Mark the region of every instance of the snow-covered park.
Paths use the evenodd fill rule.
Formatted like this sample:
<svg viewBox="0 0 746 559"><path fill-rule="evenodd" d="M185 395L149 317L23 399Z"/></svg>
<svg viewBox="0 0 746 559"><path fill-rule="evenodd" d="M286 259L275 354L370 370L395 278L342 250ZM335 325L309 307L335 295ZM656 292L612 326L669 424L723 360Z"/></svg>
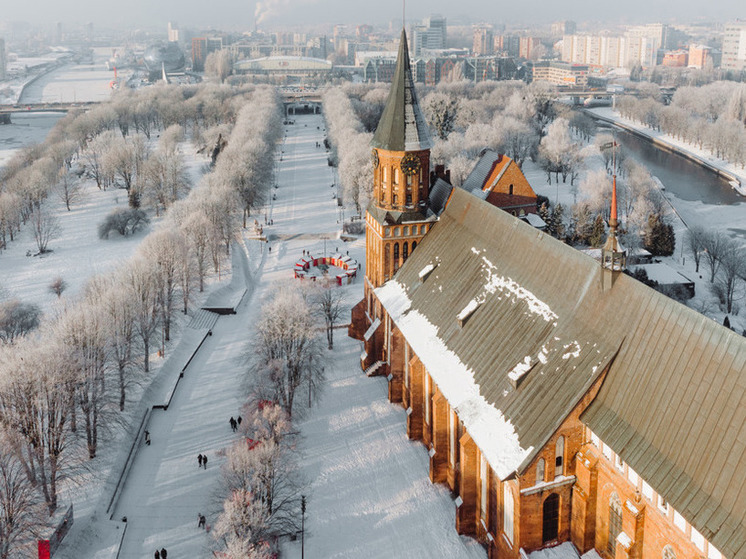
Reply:
<svg viewBox="0 0 746 559"><path fill-rule="evenodd" d="M232 251L232 275L208 288L207 304L240 300L236 314L206 320L196 316L179 324L177 337L163 359L154 357L154 380L141 390L141 400L130 413L130 427L111 431L117 443L104 442L82 485L64 490L62 506L75 505L75 523L55 556L62 558L152 557L155 549L166 548L172 557L211 557L212 536L198 527L198 513L206 516L207 528L215 522L223 497L220 471L228 447L241 437L230 429L228 418L238 416L246 398L247 355L262 305L278 285L292 280L294 263L307 251L315 255L346 253L359 262L364 262L364 238L346 242L340 240L340 216L325 148L316 146L324 139L323 120L318 116L299 116L287 128L277 161L277 188L272 201L252 217L272 224L263 226L266 243L246 228L241 249ZM474 541L455 533L455 506L447 490L429 483L426 449L406 438L404 409L386 402L386 379L366 378L359 366L360 343L348 338L343 327L335 331L334 349L327 352L326 378L319 401L296 426L300 431L301 462L307 500L304 546L309 557L485 557L484 549ZM48 276L59 273L69 281L69 295L80 290L87 277L116 265L135 251L147 232L103 242L94 232L103 212L127 203L124 191L116 189L100 192L91 183L89 195L68 213L59 199L52 202L61 220L63 234L51 244L52 254L26 257L30 240L23 235L3 253L0 280L8 290L51 309L57 298L47 290ZM338 288L344 295L345 314L362 296L362 269L356 281ZM283 556L301 556L300 539L283 543ZM205 159L190 155L186 161L195 180ZM197 454L209 457L207 468L198 468ZM124 462L128 464L118 492L119 473ZM148 429L151 445L144 444L143 432ZM127 462L133 440L133 458ZM182 150L193 153L186 143Z"/></svg>

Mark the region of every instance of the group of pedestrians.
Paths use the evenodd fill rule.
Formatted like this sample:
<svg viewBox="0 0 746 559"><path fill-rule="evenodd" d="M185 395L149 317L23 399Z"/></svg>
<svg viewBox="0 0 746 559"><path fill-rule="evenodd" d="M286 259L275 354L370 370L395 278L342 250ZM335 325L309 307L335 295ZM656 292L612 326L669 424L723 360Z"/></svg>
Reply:
<svg viewBox="0 0 746 559"><path fill-rule="evenodd" d="M204 467L205 470L206 468L208 460L208 459L207 455L199 454L198 457L198 467Z"/></svg>
<svg viewBox="0 0 746 559"><path fill-rule="evenodd" d="M238 427L240 426L242 421L242 417L240 416L236 419L235 420L232 416L229 421L231 428L233 432L236 432Z"/></svg>
<svg viewBox="0 0 746 559"><path fill-rule="evenodd" d="M154 554L154 558L157 559L167 559L167 551L164 547L160 550L156 550Z"/></svg>

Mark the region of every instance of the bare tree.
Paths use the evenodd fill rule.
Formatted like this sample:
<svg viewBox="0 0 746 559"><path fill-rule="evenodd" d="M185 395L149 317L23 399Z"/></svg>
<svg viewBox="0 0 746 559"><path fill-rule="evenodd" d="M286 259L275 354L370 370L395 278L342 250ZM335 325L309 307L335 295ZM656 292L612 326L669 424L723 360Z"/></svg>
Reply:
<svg viewBox="0 0 746 559"><path fill-rule="evenodd" d="M97 452L99 431L108 402L105 378L108 356L108 350L103 313L98 302L89 304L79 304L73 309L69 309L59 317L55 326L56 337L63 345L68 362L74 373L75 398L83 417L89 459L95 458Z"/></svg>
<svg viewBox="0 0 746 559"><path fill-rule="evenodd" d="M4 449L0 454L0 559L8 559L12 557L31 556L35 552L32 548L33 538L44 523L42 511L37 493L23 470L22 464L10 450L16 446L15 435L3 430L0 434L0 446Z"/></svg>
<svg viewBox="0 0 746 559"><path fill-rule="evenodd" d="M63 347L56 343L53 337L47 335L41 344L38 340L26 341L12 353L6 348L5 359L0 359L0 365L4 370L0 374L0 422L18 436L13 451L20 461L27 478L41 490L49 515L53 514L57 507L59 482L66 478L74 464L71 455L73 439L69 426L73 406L72 379Z"/></svg>
<svg viewBox="0 0 746 559"><path fill-rule="evenodd" d="M693 257L695 264L695 272L698 273L703 251L705 249L704 240L706 233L702 227L698 226L689 227L685 235L685 245L687 250Z"/></svg>
<svg viewBox="0 0 746 559"><path fill-rule="evenodd" d="M29 332L38 328L42 312L38 305L31 303L23 303L17 299L0 302L0 341L10 345L16 340Z"/></svg>
<svg viewBox="0 0 746 559"><path fill-rule="evenodd" d="M271 399L279 403L289 416L292 416L298 390L308 384L313 378L322 376L318 337L316 331L316 326L308 303L297 287L287 285L277 290L270 302L264 305L261 318L256 326L256 340L254 348L256 358L254 365L271 392Z"/></svg>
<svg viewBox="0 0 746 559"><path fill-rule="evenodd" d="M746 263L744 250L740 249L738 243L730 239L724 238L722 241L722 250L720 258L720 265L714 286L717 294L722 297L726 313L732 313L734 308L734 302L737 290L744 277L746 277Z"/></svg>
<svg viewBox="0 0 746 559"><path fill-rule="evenodd" d="M726 250L726 241L724 236L718 231L707 231L701 238L703 247L702 253L710 269L710 282L714 283L717 274Z"/></svg>
<svg viewBox="0 0 746 559"><path fill-rule="evenodd" d="M458 113L459 104L457 99L453 98L446 94L441 92L433 92L426 96L423 102L423 108L430 127L440 139L447 139L449 135L453 130Z"/></svg>
<svg viewBox="0 0 746 559"><path fill-rule="evenodd" d="M132 302L134 333L142 341L143 354L143 368L146 373L150 371L150 344L153 336L156 331L160 321L159 307L159 295L154 271L150 264L142 258L135 258L128 263L123 270L122 279L123 286Z"/></svg>
<svg viewBox="0 0 746 559"><path fill-rule="evenodd" d="M343 295L342 291L337 289L332 284L328 284L321 287L314 297L314 302L317 308L318 313L323 317L325 324L328 349L333 350L333 332L336 322L343 313Z"/></svg>
<svg viewBox="0 0 746 559"><path fill-rule="evenodd" d="M53 293L60 299L62 293L64 292L67 287L67 282L60 276L56 276L49 285L49 290Z"/></svg>
<svg viewBox="0 0 746 559"><path fill-rule="evenodd" d="M39 253L44 255L48 250L48 245L51 240L59 236L61 229L58 218L46 208L42 206L36 209L33 214L31 223L34 237Z"/></svg>
<svg viewBox="0 0 746 559"><path fill-rule="evenodd" d="M219 79L222 84L230 74L233 64L230 52L226 49L221 50L212 52L205 58L205 72L206 74Z"/></svg>
<svg viewBox="0 0 746 559"><path fill-rule="evenodd" d="M54 188L55 191L61 200L65 204L67 211L71 211L71 205L79 201L83 193L82 186L79 180L67 170L67 168L63 167L58 174L58 180Z"/></svg>

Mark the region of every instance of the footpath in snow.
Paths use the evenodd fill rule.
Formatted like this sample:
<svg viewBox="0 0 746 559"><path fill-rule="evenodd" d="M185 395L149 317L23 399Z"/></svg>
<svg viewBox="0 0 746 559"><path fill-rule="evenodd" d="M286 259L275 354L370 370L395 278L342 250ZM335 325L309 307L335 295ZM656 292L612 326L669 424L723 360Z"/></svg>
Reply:
<svg viewBox="0 0 746 559"><path fill-rule="evenodd" d="M338 209L326 151L315 144L323 141L323 122L320 116L297 116L287 130L279 164L278 185L265 212L272 225L264 226L265 210L254 216L263 226L269 242L245 239L249 259L234 256L232 287L215 296L223 301L234 301L247 286L235 315L221 316L187 368L166 410L154 409L147 422L152 445L139 444L111 522L100 509L87 526L75 526L75 534L56 555L60 558L152 558L155 549L166 548L171 558L210 558L211 535L197 527L198 513L206 515L208 526L214 523L224 497L220 488L220 470L226 449L241 435L231 432L228 419L237 415L245 398L246 356L262 306L278 283L292 280L293 266L305 249L313 254L340 252L364 263L364 238L348 244L339 241ZM302 435L302 469L308 482L305 551L308 557L422 557L485 558L485 550L472 539L459 537L455 530L455 506L447 490L429 483L427 454L421 444L406 439L404 409L386 402L386 379L368 379L359 368L360 343L346 337L344 329L338 329L326 369L327 381L319 402L298 426ZM343 287L347 309L362 297L362 271L355 284ZM283 557L301 557L300 540L284 544ZM201 453L209 457L207 468L199 469L196 456ZM124 524L118 520L127 516L126 532L119 545Z"/></svg>

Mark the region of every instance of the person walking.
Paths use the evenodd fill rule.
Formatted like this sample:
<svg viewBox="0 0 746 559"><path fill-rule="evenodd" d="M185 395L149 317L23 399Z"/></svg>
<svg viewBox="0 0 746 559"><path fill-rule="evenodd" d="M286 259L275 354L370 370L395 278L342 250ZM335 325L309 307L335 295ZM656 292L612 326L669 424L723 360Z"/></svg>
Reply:
<svg viewBox="0 0 746 559"><path fill-rule="evenodd" d="M161 555L161 559L167 559L167 550L164 548L162 548L160 553Z"/></svg>
<svg viewBox="0 0 746 559"><path fill-rule="evenodd" d="M207 464L208 460L207 456L205 455L203 455L203 459L202 461L204 469L206 469Z"/></svg>
<svg viewBox="0 0 746 559"><path fill-rule="evenodd" d="M229 421L232 431L235 432L236 430L236 420L231 416Z"/></svg>
<svg viewBox="0 0 746 559"><path fill-rule="evenodd" d="M242 421L242 417L239 415L237 419L237 423L239 427L240 426Z"/></svg>
<svg viewBox="0 0 746 559"><path fill-rule="evenodd" d="M156 559L160 559L160 554L159 550L156 550L154 554L154 558Z"/></svg>
<svg viewBox="0 0 746 559"><path fill-rule="evenodd" d="M201 513L200 512L199 517L198 528L205 528L206 520L205 516L201 515Z"/></svg>
<svg viewBox="0 0 746 559"><path fill-rule="evenodd" d="M199 454L198 457L198 467L202 467L203 462L204 458L202 454Z"/></svg>

